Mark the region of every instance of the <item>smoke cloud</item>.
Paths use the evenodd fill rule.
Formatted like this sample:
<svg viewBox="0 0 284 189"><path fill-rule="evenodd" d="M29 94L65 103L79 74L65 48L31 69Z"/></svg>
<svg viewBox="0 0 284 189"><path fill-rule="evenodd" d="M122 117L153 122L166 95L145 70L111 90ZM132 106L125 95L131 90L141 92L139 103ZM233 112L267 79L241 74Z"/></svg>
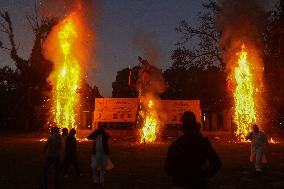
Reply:
<svg viewBox="0 0 284 189"><path fill-rule="evenodd" d="M151 37L143 33L136 33L134 36L133 41L133 45L138 49L142 50L144 54L147 58L147 59L150 63L151 64L157 66L155 67L160 67L160 65L158 63L161 58L161 54L159 53L158 48L154 42L153 41Z"/></svg>
<svg viewBox="0 0 284 189"><path fill-rule="evenodd" d="M153 41L152 38L145 34L141 33L137 33L133 39L133 45L138 49L143 51L143 61L148 62L146 63L150 65L142 66L139 72L139 76L138 80L136 84L136 88L139 93L140 100L146 108L148 105L148 101L150 100L154 101L155 106L154 107L155 111L159 116L160 121L162 120L166 120L166 115L163 111L162 107L159 103L159 94L165 91L166 87L164 79L162 73L162 69L160 68L159 61L161 56L156 45Z"/></svg>
<svg viewBox="0 0 284 189"><path fill-rule="evenodd" d="M81 40L80 49L80 53L77 53L81 60L80 65L83 70L88 70L88 67L92 67L96 66L92 63L96 62L96 60L93 52L97 46L96 40L95 29L100 17L101 4L101 0L42 0L39 7L40 13L43 17L54 18L58 19L59 23L70 14L75 11L80 17L80 42ZM50 34L47 39L47 44L50 38L54 38L54 34L58 26L55 26ZM45 47L45 54L54 54L55 49L49 49L49 53ZM79 50L79 46L77 49ZM84 75L87 73L83 73ZM84 51L81 50L84 49Z"/></svg>
<svg viewBox="0 0 284 189"><path fill-rule="evenodd" d="M258 50L263 48L262 32L263 32L265 21L265 10L263 6L263 2L256 0L223 0L221 3L221 10L217 16L217 28L221 34L220 45L224 52L223 57L224 62L230 63L232 54L238 52L242 44L244 44L251 49L258 52L253 52L253 54L257 54L260 56L258 57L261 61L262 52ZM230 66L227 65L228 69Z"/></svg>
<svg viewBox="0 0 284 189"><path fill-rule="evenodd" d="M101 14L100 12L101 8L101 1L99 0L41 0L40 5L40 12L42 16L47 17L54 17L61 18L65 16L72 11L80 9L81 11L82 9L81 13L87 21L87 22L91 24L98 21Z"/></svg>
<svg viewBox="0 0 284 189"><path fill-rule="evenodd" d="M150 93L154 95L157 95L165 91L165 83L163 78L162 71L158 62L159 62L160 58L161 57L157 47L151 38L145 34L141 33L138 33L134 36L133 41L133 45L139 49L143 51L144 55L143 59L146 59L151 66L150 69L150 73L148 79L147 86L143 86L142 88L147 88L147 92L145 93ZM141 88L141 85L145 85L142 74L143 75L145 76L145 71L144 73L140 73L139 79L137 83L137 88Z"/></svg>

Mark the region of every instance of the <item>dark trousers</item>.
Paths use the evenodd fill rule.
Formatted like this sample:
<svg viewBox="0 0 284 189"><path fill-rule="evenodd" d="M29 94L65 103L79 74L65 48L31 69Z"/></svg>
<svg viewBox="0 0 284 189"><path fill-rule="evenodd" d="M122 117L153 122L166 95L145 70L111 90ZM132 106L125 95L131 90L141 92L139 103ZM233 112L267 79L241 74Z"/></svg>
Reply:
<svg viewBox="0 0 284 189"><path fill-rule="evenodd" d="M60 161L60 157L47 157L45 161L44 168L44 173L43 188L47 188L48 182L48 174L49 168L53 166L54 172L53 170L54 174L54 188L57 189L59 188L59 179L60 173L59 169Z"/></svg>
<svg viewBox="0 0 284 189"><path fill-rule="evenodd" d="M63 175L67 175L68 173L68 171L71 164L73 166L75 170L77 175L79 176L80 174L80 170L79 168L77 156L75 155L66 154L63 161Z"/></svg>

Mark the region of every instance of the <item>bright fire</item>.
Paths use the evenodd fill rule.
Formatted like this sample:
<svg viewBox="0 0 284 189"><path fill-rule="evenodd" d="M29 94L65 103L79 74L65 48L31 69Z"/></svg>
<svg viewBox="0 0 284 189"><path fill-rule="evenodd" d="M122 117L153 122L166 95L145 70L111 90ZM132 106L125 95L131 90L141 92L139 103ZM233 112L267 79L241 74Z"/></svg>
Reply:
<svg viewBox="0 0 284 189"><path fill-rule="evenodd" d="M76 24L72 18L76 15L72 14L64 20L61 30L58 33L58 41L60 45L61 49L61 53L63 54L63 59L62 66L59 71L57 77L55 96L55 121L60 127L64 128L72 128L76 127L75 120L75 108L78 101L78 96L77 91L79 87L80 81L80 67L77 59L72 54L72 48L74 48L74 42L78 34L77 33Z"/></svg>
<svg viewBox="0 0 284 189"><path fill-rule="evenodd" d="M79 96L78 92L80 87L80 83L81 69L80 64L82 60L82 48L81 44L83 39L84 34L82 32L82 21L80 15L75 11L68 15L55 27L50 35L47 40L46 45L45 43L46 56L54 62L54 69L52 73L50 78L52 82L53 86L53 117L54 121L58 127L71 129L77 127L76 120L76 109L78 105L79 100Z"/></svg>
<svg viewBox="0 0 284 189"><path fill-rule="evenodd" d="M154 110L154 104L152 100L149 100L148 102L148 106L146 112L143 124L143 127L141 132L141 136L140 143L144 143L143 142L147 143L151 143L155 141L157 137L158 129L158 120L156 114Z"/></svg>
<svg viewBox="0 0 284 189"><path fill-rule="evenodd" d="M236 134L242 141L249 132L250 132L250 128L251 124L256 123L256 113L254 95L255 89L253 80L253 76L251 67L251 62L248 61L248 53L246 50L244 45L242 45L242 49L237 55L238 59L237 64L234 70L234 78L236 82L234 93L235 108L234 119L237 127L236 130Z"/></svg>

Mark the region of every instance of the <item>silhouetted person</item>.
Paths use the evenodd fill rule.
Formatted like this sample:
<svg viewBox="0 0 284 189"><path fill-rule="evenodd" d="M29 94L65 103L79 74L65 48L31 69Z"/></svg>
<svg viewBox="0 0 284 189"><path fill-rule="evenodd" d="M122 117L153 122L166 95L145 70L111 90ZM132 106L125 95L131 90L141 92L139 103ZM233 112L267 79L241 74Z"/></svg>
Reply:
<svg viewBox="0 0 284 189"><path fill-rule="evenodd" d="M202 189L207 188L209 178L217 173L221 166L221 162L217 154L211 145L208 139L196 133L196 118L193 112L187 110L182 116L182 128L184 134L169 146L166 160L165 167L166 174L172 177L173 184L174 188L181 188Z"/></svg>
<svg viewBox="0 0 284 189"><path fill-rule="evenodd" d="M201 131L201 124L198 122L196 122L196 134L202 136Z"/></svg>
<svg viewBox="0 0 284 189"><path fill-rule="evenodd" d="M68 136L68 128L62 128L62 137L65 138Z"/></svg>
<svg viewBox="0 0 284 189"><path fill-rule="evenodd" d="M258 175L262 170L262 163L266 163L267 161L264 152L266 147L268 148L269 143L268 142L264 133L265 132L259 131L258 125L254 124L253 127L253 132L250 132L246 137L247 140L251 140L251 152L250 161L254 163L256 172Z"/></svg>
<svg viewBox="0 0 284 189"><path fill-rule="evenodd" d="M61 132L62 130L61 138L62 136L62 157L60 158L64 158L65 146L66 140L69 133L68 132L68 128L62 128Z"/></svg>
<svg viewBox="0 0 284 189"><path fill-rule="evenodd" d="M104 184L104 177L105 171L112 168L113 166L110 160L109 159L109 150L108 141L110 137L108 133L103 129L102 125L99 125L99 128L91 133L87 138L94 141L93 146L93 150L92 161L91 165L93 172L93 181L96 185L103 186Z"/></svg>
<svg viewBox="0 0 284 189"><path fill-rule="evenodd" d="M52 127L50 131L50 135L51 134L48 139L45 146L46 158L44 166L44 179L43 188L45 188L46 189L48 184L48 171L51 166L53 166L54 172L54 187L55 189L59 188L59 169L60 159L62 144L59 128L57 127Z"/></svg>
<svg viewBox="0 0 284 189"><path fill-rule="evenodd" d="M64 166L63 173L64 177L68 177L68 171L71 164L75 169L77 176L80 176L80 171L78 163L77 152L77 146L76 144L77 142L75 137L76 131L73 127L70 131L70 132L66 139L64 155L63 166Z"/></svg>

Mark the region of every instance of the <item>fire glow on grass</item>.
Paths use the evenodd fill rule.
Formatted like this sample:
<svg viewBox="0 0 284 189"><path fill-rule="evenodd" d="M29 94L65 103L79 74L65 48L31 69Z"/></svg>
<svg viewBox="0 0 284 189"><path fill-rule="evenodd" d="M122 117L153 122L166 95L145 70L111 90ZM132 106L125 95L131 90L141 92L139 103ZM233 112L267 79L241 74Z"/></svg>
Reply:
<svg viewBox="0 0 284 189"><path fill-rule="evenodd" d="M251 67L252 63L248 61L248 53L245 48L245 45L242 45L242 49L237 55L238 58L236 66L234 70L234 77L236 84L234 92L235 109L234 118L237 127L236 130L236 135L243 141L245 137L250 131L251 124L256 123L256 114L254 94L255 90L252 71Z"/></svg>
<svg viewBox="0 0 284 189"><path fill-rule="evenodd" d="M141 131L141 136L140 143L144 143L143 142L147 143L151 143L155 141L157 137L158 131L158 120L156 114L154 110L154 104L152 100L149 100L148 102L148 106L146 112L143 124L143 127Z"/></svg>

